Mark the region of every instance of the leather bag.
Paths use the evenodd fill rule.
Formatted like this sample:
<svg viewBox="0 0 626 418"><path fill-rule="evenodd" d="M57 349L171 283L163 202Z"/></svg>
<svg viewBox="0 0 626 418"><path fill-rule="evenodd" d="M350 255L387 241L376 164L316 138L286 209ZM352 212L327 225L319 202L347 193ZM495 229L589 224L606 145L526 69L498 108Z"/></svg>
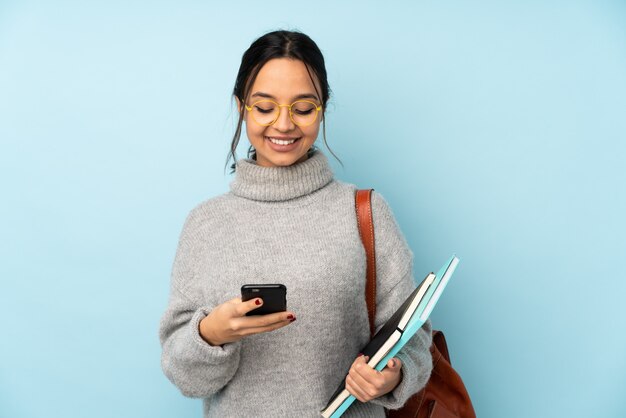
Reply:
<svg viewBox="0 0 626 418"><path fill-rule="evenodd" d="M432 338L433 342L430 348L433 364L433 369L430 377L425 387L410 397L400 409L394 410L384 409L388 418L476 418L470 397L460 376L452 367L444 334L440 331L433 330ZM375 334L374 322L376 310L376 266L374 232L371 203L371 192L375 189L362 189L356 191L355 202L359 231L365 250L367 258L367 268L366 297L370 327L371 337Z"/></svg>

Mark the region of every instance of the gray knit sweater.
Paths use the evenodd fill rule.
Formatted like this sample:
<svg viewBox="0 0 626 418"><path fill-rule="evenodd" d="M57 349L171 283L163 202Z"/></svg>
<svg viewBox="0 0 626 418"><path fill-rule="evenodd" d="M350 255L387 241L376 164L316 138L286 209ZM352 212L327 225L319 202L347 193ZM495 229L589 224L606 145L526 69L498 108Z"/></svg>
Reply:
<svg viewBox="0 0 626 418"><path fill-rule="evenodd" d="M261 167L253 159L239 159L230 191L202 202L189 213L181 233L172 271L168 306L161 319L159 334L162 351L161 366L166 376L185 396L204 399L204 417L318 417L370 335L364 292L366 277L366 255L359 236L354 205L355 185L335 180L327 158L320 150L314 150L306 161L287 167ZM239 341L218 346L210 346L199 335L198 324L215 306L240 295L241 286L248 283L281 283L286 285L288 309L296 314L297 321L275 331L248 336ZM412 274L413 256L388 204L378 192L372 192L372 198L377 264L377 330L400 305L416 286ZM366 403L356 400L345 413L344 417L384 417L383 407L397 409L414 393L424 386L431 372L432 362L429 350L431 325L428 321L397 355L403 363L401 382L392 392Z"/></svg>

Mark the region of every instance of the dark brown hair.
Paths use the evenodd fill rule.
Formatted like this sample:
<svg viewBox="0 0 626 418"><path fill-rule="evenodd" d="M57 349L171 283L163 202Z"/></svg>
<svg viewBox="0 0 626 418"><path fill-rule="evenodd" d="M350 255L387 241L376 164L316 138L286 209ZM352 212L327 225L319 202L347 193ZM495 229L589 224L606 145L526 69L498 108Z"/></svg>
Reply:
<svg viewBox="0 0 626 418"><path fill-rule="evenodd" d="M326 105L329 99L331 91L328 82L323 55L314 41L306 35L297 31L276 30L265 34L253 42L243 55L233 91L233 100L236 96L244 104L258 73L265 63L274 58L288 58L300 60L304 63L316 91L322 102L322 125L324 141L330 152L340 161L328 146L325 133L325 117ZM236 149L240 138L243 121L243 112L239 112L239 119L226 162L225 169L232 156L234 161L231 167L231 175L236 169ZM256 151L252 145L248 148L248 158L256 159ZM315 75L321 86L321 95L311 73ZM309 152L317 148L314 144Z"/></svg>

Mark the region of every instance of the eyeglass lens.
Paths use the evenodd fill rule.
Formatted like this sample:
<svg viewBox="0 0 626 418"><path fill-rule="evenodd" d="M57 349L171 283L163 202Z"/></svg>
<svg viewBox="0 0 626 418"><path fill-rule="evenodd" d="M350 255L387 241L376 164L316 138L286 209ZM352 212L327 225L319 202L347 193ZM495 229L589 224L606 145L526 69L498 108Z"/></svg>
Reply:
<svg viewBox="0 0 626 418"><path fill-rule="evenodd" d="M252 107L251 114L255 121L262 125L268 125L274 123L278 118L281 107L271 101L258 101ZM304 126L312 124L315 120L318 112L315 104L307 101L295 101L291 107L291 117L293 122L299 126Z"/></svg>

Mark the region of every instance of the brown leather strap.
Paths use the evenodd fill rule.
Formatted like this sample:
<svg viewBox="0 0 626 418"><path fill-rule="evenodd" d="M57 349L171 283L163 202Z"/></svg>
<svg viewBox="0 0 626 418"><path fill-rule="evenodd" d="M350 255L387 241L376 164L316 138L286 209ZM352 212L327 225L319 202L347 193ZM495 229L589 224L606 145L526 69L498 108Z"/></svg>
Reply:
<svg viewBox="0 0 626 418"><path fill-rule="evenodd" d="M367 279L365 291L366 305L367 303L371 337L375 332L376 298L376 267L374 230L373 223L371 203L371 194L374 189L362 189L356 191L355 199L356 203L357 220L360 234L365 249L367 260Z"/></svg>

